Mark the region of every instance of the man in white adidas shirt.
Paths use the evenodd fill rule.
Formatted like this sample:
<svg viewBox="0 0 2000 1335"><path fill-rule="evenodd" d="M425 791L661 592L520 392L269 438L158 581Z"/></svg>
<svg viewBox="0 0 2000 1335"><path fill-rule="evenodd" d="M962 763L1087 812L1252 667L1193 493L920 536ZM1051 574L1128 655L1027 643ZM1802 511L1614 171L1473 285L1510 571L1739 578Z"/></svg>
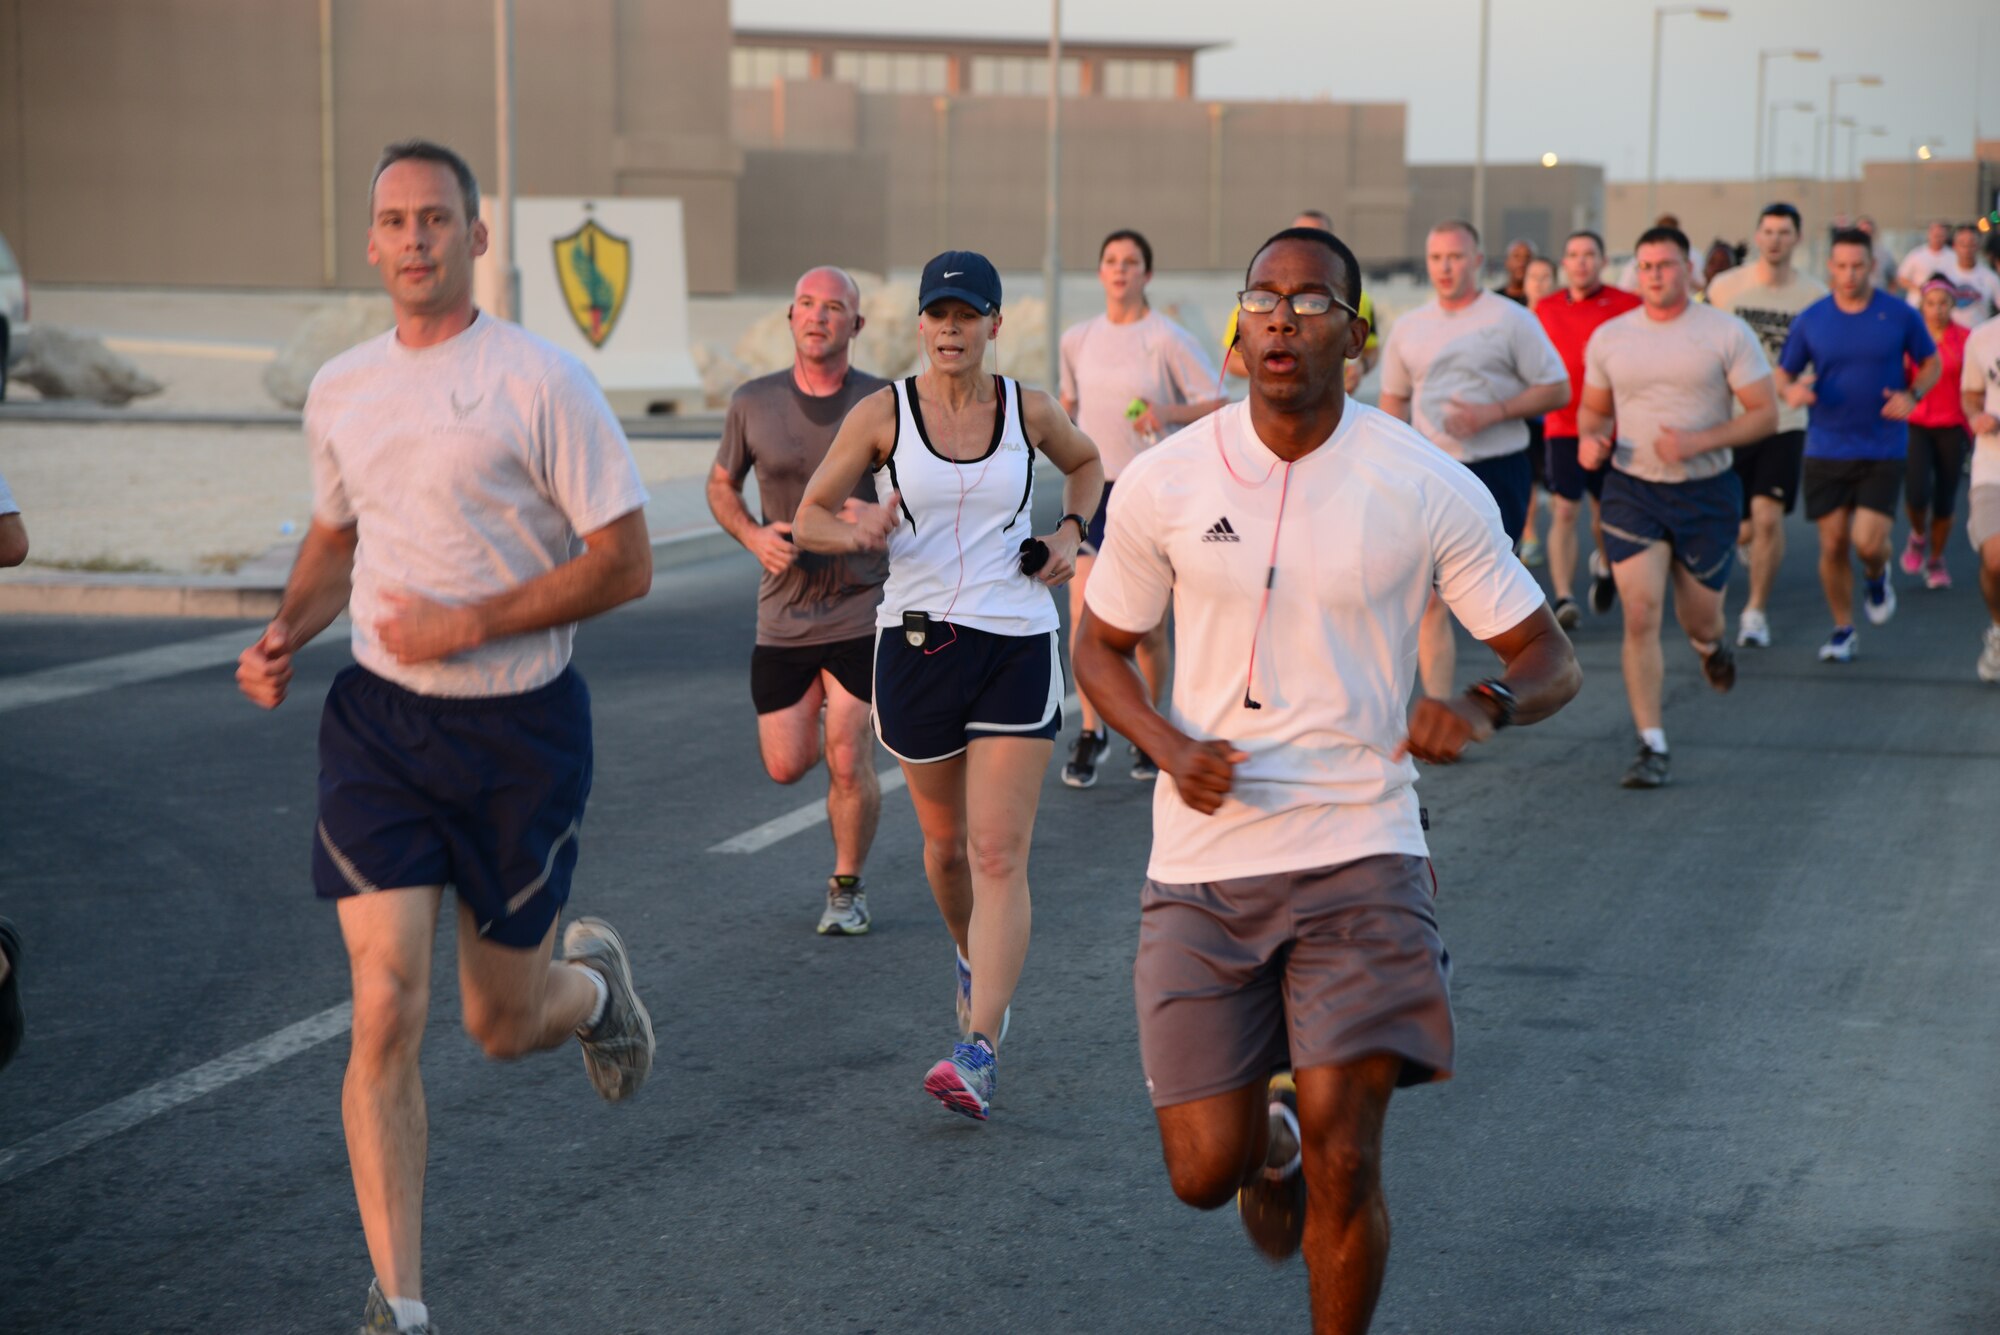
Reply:
<svg viewBox="0 0 2000 1335"><path fill-rule="evenodd" d="M1581 680L1571 647L1503 531L1495 502L1475 478L1402 423L1344 396L1343 363L1359 355L1367 327L1352 314L1360 274L1351 250L1325 232L1290 228L1258 251L1241 298L1240 338L1252 382L1249 395L1140 456L1123 476L1078 633L1077 676L1112 725L1161 763L1135 978L1143 1062L1175 1194L1202 1209L1236 1198L1253 1242L1274 1258L1305 1247L1316 1332L1364 1331L1379 1292L1389 1236L1379 1168L1383 1117L1395 1088L1450 1075L1453 1030L1412 758L1447 764L1499 727L1542 720L1573 697ZM1423 698L1406 714L1419 624L1434 586L1458 617L1505 662L1505 674L1451 700ZM1178 666L1167 713L1155 712L1133 655L1172 602Z"/></svg>

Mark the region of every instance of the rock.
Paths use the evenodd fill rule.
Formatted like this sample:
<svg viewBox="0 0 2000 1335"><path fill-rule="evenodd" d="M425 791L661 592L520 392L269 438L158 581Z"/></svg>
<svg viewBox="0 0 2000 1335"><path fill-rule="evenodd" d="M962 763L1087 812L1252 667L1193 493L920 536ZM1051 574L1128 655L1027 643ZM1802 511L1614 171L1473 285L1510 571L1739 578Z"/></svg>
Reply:
<svg viewBox="0 0 2000 1335"><path fill-rule="evenodd" d="M128 360L107 348L98 338L43 324L32 327L18 342L19 351L7 371L8 377L32 387L45 399L86 399L117 407L139 397L160 393L165 387Z"/></svg>
<svg viewBox="0 0 2000 1335"><path fill-rule="evenodd" d="M725 408L734 390L750 377L746 368L731 355L710 342L704 341L695 345L691 352L691 357L701 378L705 407L711 410Z"/></svg>
<svg viewBox="0 0 2000 1335"><path fill-rule="evenodd" d="M321 308L303 322L262 376L264 387L278 403L293 409L303 408L311 381L324 363L345 350L393 327L393 311L386 297L354 295Z"/></svg>

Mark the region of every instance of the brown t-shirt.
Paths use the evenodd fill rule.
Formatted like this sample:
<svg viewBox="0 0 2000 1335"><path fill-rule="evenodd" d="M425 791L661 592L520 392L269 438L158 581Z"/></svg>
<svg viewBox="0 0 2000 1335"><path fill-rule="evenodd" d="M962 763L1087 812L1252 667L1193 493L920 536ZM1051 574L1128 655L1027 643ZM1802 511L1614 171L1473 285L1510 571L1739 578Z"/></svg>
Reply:
<svg viewBox="0 0 2000 1335"><path fill-rule="evenodd" d="M850 407L889 382L852 368L837 393L815 398L800 391L789 368L746 382L731 396L716 462L739 487L752 468L756 470L762 523L792 522L807 484L826 455ZM874 636L875 613L888 572L886 553L827 555L798 549L794 563L781 575L762 574L756 640L760 645L803 646ZM872 473L865 472L853 496L871 503L877 500Z"/></svg>

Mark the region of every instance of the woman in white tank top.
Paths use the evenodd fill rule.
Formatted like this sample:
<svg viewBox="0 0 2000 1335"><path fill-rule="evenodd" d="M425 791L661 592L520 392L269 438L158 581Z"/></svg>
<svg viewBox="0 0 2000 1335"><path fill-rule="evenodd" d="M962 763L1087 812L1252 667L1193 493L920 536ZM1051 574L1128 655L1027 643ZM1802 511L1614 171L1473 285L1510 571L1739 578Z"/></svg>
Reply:
<svg viewBox="0 0 2000 1335"><path fill-rule="evenodd" d="M856 404L808 486L794 518L794 541L820 553L887 550L891 569L878 616L874 710L878 737L899 758L924 836L926 874L958 953L959 1045L925 1077L924 1088L953 1110L984 1120L995 1085L995 1057L1028 948L1031 905L1026 873L1038 794L1061 722L1062 677L1053 589L1071 579L1084 527L1104 487L1097 451L1050 396L985 370L985 351L1000 328L1000 282L989 261L972 252L946 252L927 264L920 291L924 370ZM1034 455L1039 451L1064 474L1064 518L1051 533L1032 534L1031 515ZM881 506L849 501L864 472L877 471Z"/></svg>

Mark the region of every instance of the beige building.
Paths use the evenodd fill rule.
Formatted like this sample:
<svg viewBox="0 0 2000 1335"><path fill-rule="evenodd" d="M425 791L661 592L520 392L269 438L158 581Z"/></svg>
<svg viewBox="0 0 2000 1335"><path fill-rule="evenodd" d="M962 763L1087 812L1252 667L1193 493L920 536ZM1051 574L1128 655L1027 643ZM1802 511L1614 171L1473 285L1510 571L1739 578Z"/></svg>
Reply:
<svg viewBox="0 0 2000 1335"><path fill-rule="evenodd" d="M372 286L363 253L368 175L384 143L417 134L457 146L490 182L496 139L493 3L484 0L349 0L0 0L0 227L35 281L298 288ZM690 284L698 292L730 291L735 281L737 192L743 157L730 136L729 0L518 0L516 48L517 189L520 194L677 196L685 202Z"/></svg>
<svg viewBox="0 0 2000 1335"><path fill-rule="evenodd" d="M1484 218L1472 219L1473 164L1419 164L1408 168L1413 198L1404 250L1420 271L1428 231L1437 222L1453 218L1471 221L1479 229L1484 251L1496 266L1512 240L1526 240L1540 254L1559 255L1563 239L1576 230L1601 230L1604 224L1606 187L1602 167L1592 164L1489 163L1486 169Z"/></svg>

